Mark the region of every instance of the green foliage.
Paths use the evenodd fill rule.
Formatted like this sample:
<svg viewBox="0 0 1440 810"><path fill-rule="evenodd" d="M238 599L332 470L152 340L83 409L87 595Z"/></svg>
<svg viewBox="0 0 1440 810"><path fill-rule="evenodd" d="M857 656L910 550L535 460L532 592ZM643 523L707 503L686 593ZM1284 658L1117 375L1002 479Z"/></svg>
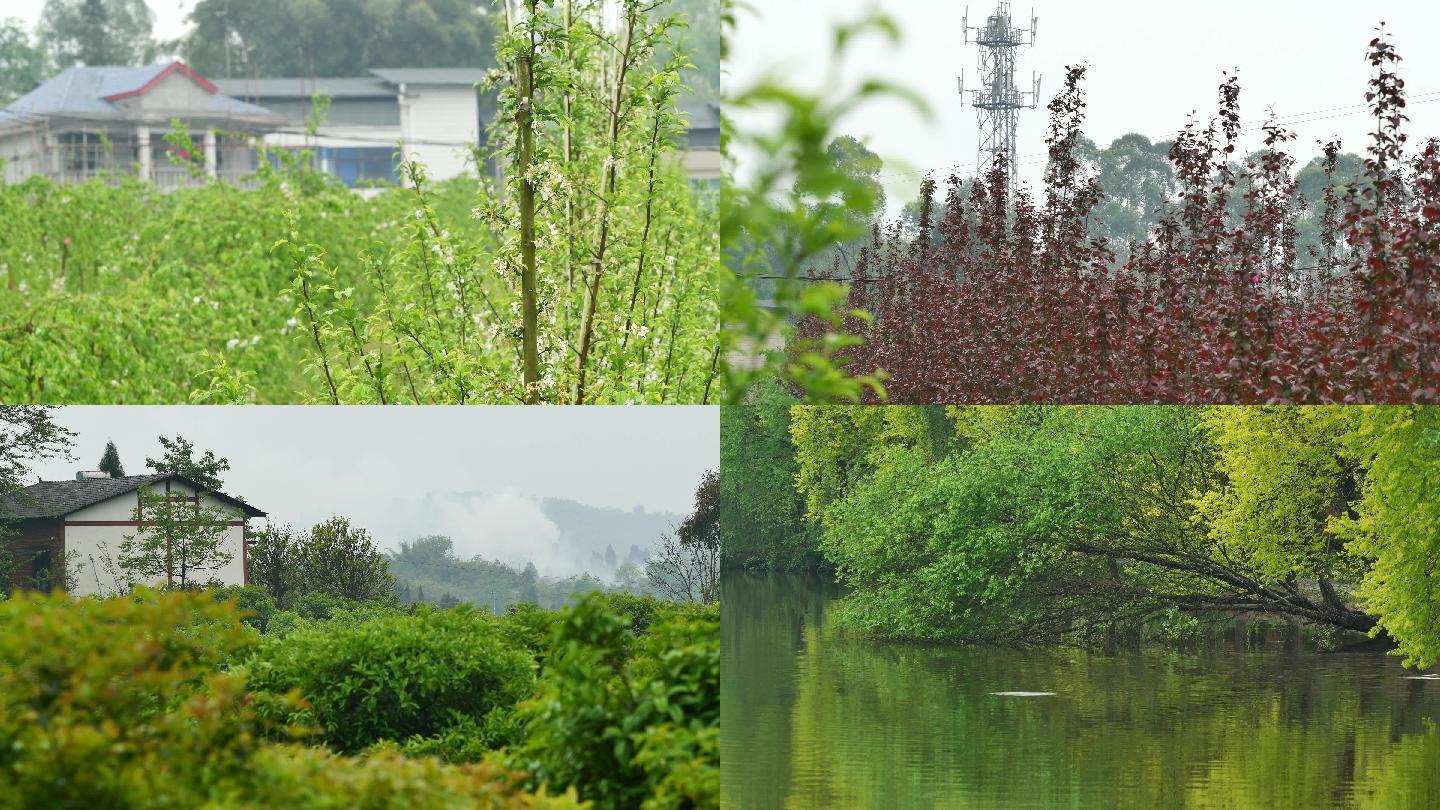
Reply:
<svg viewBox="0 0 1440 810"><path fill-rule="evenodd" d="M760 567L778 569L813 568L821 564L817 540L804 521L805 503L795 486L798 467L790 437L790 407L795 398L773 381L757 385L751 406L723 406L720 415L721 549L723 567Z"/></svg>
<svg viewBox="0 0 1440 810"><path fill-rule="evenodd" d="M547 651L558 620L558 614L553 611L542 609L532 602L518 602L507 607L501 621L503 630L509 639L528 650L541 659Z"/></svg>
<svg viewBox="0 0 1440 810"><path fill-rule="evenodd" d="M515 704L530 693L533 678L531 657L506 638L499 623L487 614L465 610L437 611L423 607L414 615L377 615L355 623L324 622L294 630L283 637L267 636L244 666L252 691L283 695L295 690L306 699L309 708L276 719L316 726L325 742L343 752L358 752L382 740L403 741L413 736L434 737L465 717L478 724L485 748L494 748L507 742L508 720Z"/></svg>
<svg viewBox="0 0 1440 810"><path fill-rule="evenodd" d="M0 809L40 806L486 808L643 807L657 809L718 808L718 615L714 609L680 608L637 597L594 597L563 615L523 606L504 620L466 609L405 614L385 605L339 608L318 622L275 613L267 630L287 616L297 623L288 635L260 635L242 623L238 605L267 605L266 593L255 587L158 593L140 588L133 596L98 600L27 594L0 602ZM560 773L577 751L590 760L622 763L605 782L568 786L503 766L506 744ZM562 660L536 684L534 656L515 639L521 630ZM575 712L609 736L604 747L560 733ZM290 742L316 731L332 747L366 752L356 759ZM598 692L607 695L603 706L568 703ZM629 627L631 614L652 622L639 636ZM564 682L565 675L593 675L595 686ZM578 802L576 789L596 794L594 804Z"/></svg>
<svg viewBox="0 0 1440 810"><path fill-rule="evenodd" d="M252 544L247 555L250 580L265 589L275 600L279 608L286 609L292 606L299 595L305 593L304 582L300 574L298 562L301 552L299 545L304 536L298 537L288 525L268 525L254 535Z"/></svg>
<svg viewBox="0 0 1440 810"><path fill-rule="evenodd" d="M359 603L322 592L310 592L301 597L289 608L276 612L266 626L265 634L280 637L285 637L299 630L311 630L324 626L354 626L378 617L408 615L407 611L390 602Z"/></svg>
<svg viewBox="0 0 1440 810"><path fill-rule="evenodd" d="M276 600L262 587L255 585L226 586L210 589L211 597L217 602L222 603L229 602L233 604L235 615L247 624L262 632L266 630L268 624L277 611Z"/></svg>
<svg viewBox="0 0 1440 810"><path fill-rule="evenodd" d="M336 516L314 527L301 547L303 551L299 566L302 588L307 592L318 592L358 602L365 602L389 597L395 581L389 570L386 556L378 550L365 529L351 525L348 519Z"/></svg>
<svg viewBox="0 0 1440 810"><path fill-rule="evenodd" d="M775 130L763 133L727 127L723 143L730 176L740 177L736 166L743 160L746 181L727 183L722 191L721 241L726 252L721 290L722 351L728 360L725 373L726 402L742 403L753 385L770 376L797 387L806 401L857 401L868 390L883 395L880 375L872 369L847 370L846 350L860 343L846 318L865 319L866 313L845 311L846 288L837 283L804 283L797 281L806 265L833 246L863 236L868 229L853 213L877 209L879 185L847 157L843 141L834 141L840 120L868 101L897 98L923 113L925 104L911 92L875 79L862 80L856 90L837 92L834 82L815 94L799 91L770 76L725 98L726 108L781 119ZM899 30L889 18L876 13L835 29L835 73L849 43L872 33L896 44ZM824 335L794 338L793 322L814 317L828 326ZM756 283L773 274L773 310L761 306ZM771 350L777 343L788 344L788 355Z"/></svg>
<svg viewBox="0 0 1440 810"><path fill-rule="evenodd" d="M123 582L115 584L126 591L130 583L152 584L163 577L165 585L184 588L201 581L200 574L226 567L236 555L225 544L237 514L230 506L209 506L197 496L194 501L148 485L139 490L132 518L138 526L134 534L123 534L116 560Z"/></svg>
<svg viewBox="0 0 1440 810"><path fill-rule="evenodd" d="M0 602L0 807L75 806L190 807L213 783L239 779L246 759L258 748L259 721L243 704L242 680L215 672L224 659L253 645L254 637L230 612L207 597L188 594L141 592L133 598L73 601L62 595L25 594Z"/></svg>
<svg viewBox="0 0 1440 810"><path fill-rule="evenodd" d="M1366 466L1363 493L1354 517L1336 520L1337 531L1352 542L1356 552L1372 561L1361 583L1361 594L1367 605L1379 615L1379 627L1395 639L1408 665L1426 669L1440 660L1440 547L1440 411L1432 407L1364 407L1352 445Z"/></svg>
<svg viewBox="0 0 1440 810"><path fill-rule="evenodd" d="M56 66L61 69L79 64L94 66L113 65L137 65L149 63L156 49L152 39L153 15L144 0L46 0L40 19L37 36Z"/></svg>
<svg viewBox="0 0 1440 810"><path fill-rule="evenodd" d="M298 611L305 619L327 618L333 609L391 598L396 581L389 571L388 558L378 550L365 529L351 525L347 519L337 515L306 532L297 533L288 526L270 525L258 533L248 556L251 580L267 589L282 609Z"/></svg>
<svg viewBox="0 0 1440 810"><path fill-rule="evenodd" d="M717 608L690 607L669 612L638 637L627 620L606 608L602 597L589 596L562 611L535 698L521 707L525 738L511 753L514 764L532 773L536 784L575 787L581 796L608 810L639 807L648 809L718 808L719 641Z"/></svg>
<svg viewBox="0 0 1440 810"><path fill-rule="evenodd" d="M230 469L228 459L216 457L212 451L207 450L201 458L194 458L195 451L191 442L178 434L173 440L163 435L157 438L165 452L160 460L146 458L146 464L156 473L171 473L190 479L211 492L220 492L224 486L221 476Z"/></svg>
<svg viewBox="0 0 1440 810"><path fill-rule="evenodd" d="M1346 514L1357 497L1360 468L1345 442L1356 427L1361 411L1341 406L1218 408L1205 412L1203 421L1217 447L1216 468L1226 482L1197 499L1199 517L1208 523L1211 537L1225 554L1246 559L1267 582L1280 582L1293 577L1358 580L1358 561L1343 553L1342 542L1332 534L1331 521Z"/></svg>
<svg viewBox="0 0 1440 810"><path fill-rule="evenodd" d="M0 107L8 106L12 101L28 92L45 79L50 70L48 56L38 42L34 42L18 18L2 18L0 22Z"/></svg>
<svg viewBox="0 0 1440 810"><path fill-rule="evenodd" d="M429 0L420 4L397 1L328 0L310 3L295 3L282 0L200 0L188 15L193 27L183 45L188 63L203 74L213 77L363 76L372 68L397 67L490 67L493 63L493 17L484 11L485 6L459 0Z"/></svg>
<svg viewBox="0 0 1440 810"><path fill-rule="evenodd" d="M1178 638L1191 632L1193 615L1266 613L1347 631L1389 632L1410 665L1427 666L1435 661L1432 557L1435 425L1425 408L1133 407L1067 407L847 408L795 406L790 409L798 488L808 499L810 522L821 530L823 552L851 592L838 611L847 624L875 635L935 640L1037 643L1068 639L1094 642L1157 631Z"/></svg>
<svg viewBox="0 0 1440 810"><path fill-rule="evenodd" d="M39 177L0 189L0 219L8 223L0 260L0 399L17 402L332 402L336 403L701 402L710 397L716 375L715 212L687 182L676 142L685 127L675 106L679 64L652 65L645 54L669 31L667 22L647 23L618 98L612 95L592 8L567 36L574 47L546 52L555 61L537 72L536 162L524 181L535 185L538 276L530 287L536 317L525 318L516 194L473 176L432 184L420 166L406 165L406 186L363 199L313 168L309 156L263 150L252 190L215 183L164 193L130 178L61 187ZM501 88L502 116L484 143L503 150L512 139L513 93ZM521 382L522 345L538 344L538 380ZM180 137L171 139L197 160Z"/></svg>
<svg viewBox="0 0 1440 810"><path fill-rule="evenodd" d="M522 791L519 776L500 767L484 764L453 766L432 757L409 758L385 749L363 758L352 759L311 748L268 746L261 748L253 760L253 772L232 803L250 809L291 806L343 810L358 807L403 810L420 807L453 810L484 808L491 810L582 810L588 806L570 794L560 795L541 790L537 795Z"/></svg>
<svg viewBox="0 0 1440 810"><path fill-rule="evenodd" d="M529 353L538 351L539 385L515 393L518 399L554 401L708 402L718 369L714 269L718 255L714 211L690 188L673 155L685 126L675 105L683 59L655 62L655 50L672 44L673 17L648 15L646 3L628 0L613 5L611 21L604 22L600 4L505 0L506 26L495 51L510 80L497 86L499 111L489 139L515 170L507 173L505 205L486 199L477 212L496 236L495 260L504 289L498 294L523 310L525 320L554 324L531 344L524 333L512 336L526 355L524 375L531 377Z"/></svg>

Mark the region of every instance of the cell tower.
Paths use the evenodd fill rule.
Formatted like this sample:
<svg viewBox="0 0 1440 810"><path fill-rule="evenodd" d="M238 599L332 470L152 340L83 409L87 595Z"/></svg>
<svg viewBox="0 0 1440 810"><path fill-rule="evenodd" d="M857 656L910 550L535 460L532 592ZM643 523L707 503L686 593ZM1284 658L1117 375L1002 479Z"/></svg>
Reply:
<svg viewBox="0 0 1440 810"><path fill-rule="evenodd" d="M1038 22L1032 11L1029 29L1016 28L1012 23L1010 3L1000 0L994 13L987 18L984 27L968 25L968 5L962 22L967 44L973 42L980 46L978 70L980 74L981 89L971 89L967 99L963 72L959 79L962 104L967 103L976 108L979 128L979 143L977 157L977 174L990 169L998 153L1006 153L1009 163L1009 193L1013 205L1017 177L1016 124L1019 109L1035 109L1040 93L1040 79L1032 73L1032 91L1021 92L1015 84L1016 53L1022 48L1033 44Z"/></svg>

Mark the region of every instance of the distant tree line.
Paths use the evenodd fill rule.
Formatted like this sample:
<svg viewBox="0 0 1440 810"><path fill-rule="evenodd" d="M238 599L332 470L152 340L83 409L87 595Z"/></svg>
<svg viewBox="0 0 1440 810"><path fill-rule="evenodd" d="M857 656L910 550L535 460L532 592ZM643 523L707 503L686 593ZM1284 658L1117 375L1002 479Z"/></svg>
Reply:
<svg viewBox="0 0 1440 810"><path fill-rule="evenodd" d="M6 104L62 70L73 65L139 65L179 57L204 75L216 78L365 76L372 67L493 67L493 42L498 28L490 4L481 0L323 0L299 4L286 0L200 0L189 13L187 33L175 40L161 40L154 35L154 16L143 0L47 0L39 22L32 33L17 18L0 18L0 105ZM719 80L718 0L669 0L653 13L681 12L689 22L688 32L677 39L697 67L687 73L687 81L701 96L716 97Z"/></svg>
<svg viewBox="0 0 1440 810"><path fill-rule="evenodd" d="M635 563L628 561L618 566L613 583L608 583L589 573L566 577L543 577L532 562L520 568L479 556L466 559L456 555L452 538L431 535L400 543L399 549L388 554L388 563L396 578L395 595L403 604L429 603L449 608L464 602L499 613L512 604L530 602L547 609L558 609L575 593L623 591L645 594L648 590L643 573Z"/></svg>

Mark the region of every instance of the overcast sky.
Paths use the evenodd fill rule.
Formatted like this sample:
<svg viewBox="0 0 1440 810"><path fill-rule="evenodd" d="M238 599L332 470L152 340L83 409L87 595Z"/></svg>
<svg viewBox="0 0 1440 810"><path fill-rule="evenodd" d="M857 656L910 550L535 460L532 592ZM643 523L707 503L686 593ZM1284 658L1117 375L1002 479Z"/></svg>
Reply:
<svg viewBox="0 0 1440 810"><path fill-rule="evenodd" d="M532 503L540 497L566 498L601 507L687 514L702 472L718 467L718 410L713 407L326 407L322 406L164 407L70 407L53 410L55 421L75 431L74 461L52 460L32 470L47 480L72 479L78 469L95 469L108 439L116 442L127 475L147 474L145 458L163 455L156 437L183 435L201 452L208 449L230 460L224 489L268 513L271 521L306 528L338 513L367 528L386 549L425 533L450 534L461 555L513 560L526 558L526 546L553 529ZM441 515L419 505L428 496L479 491L488 496Z"/></svg>
<svg viewBox="0 0 1440 810"><path fill-rule="evenodd" d="M1039 22L1035 46L1020 52L1016 84L1028 90L1032 70L1043 77L1040 109L1022 112L1018 137L1022 180L1037 184L1043 171L1045 105L1059 87L1065 65L1087 63L1088 135L1103 145L1128 132L1140 132L1155 139L1172 137L1192 110L1211 115L1223 70L1239 68L1243 122L1258 128L1269 105L1299 137L1294 147L1303 162L1319 152L1314 141L1342 135L1348 148L1361 152L1372 121L1362 107L1371 70L1363 55L1376 25L1384 19L1403 58L1401 69L1410 97L1411 139L1440 134L1440 50L1433 45L1440 28L1440 4L1410 0L1212 0L1202 3L1108 0L1084 3L1035 0L1033 7ZM957 77L963 69L969 86L975 86L978 47L965 45L961 27L966 0L899 0L882 5L905 33L901 47L893 48L874 41L852 50L841 82L876 76L906 85L927 100L935 117L928 123L895 103L871 104L846 122L842 132L860 137L887 161L887 172L935 168L941 181L956 163L967 177L976 159L976 111L959 103ZM830 21L853 19L876 4L870 0L826 0L822 3L787 1L753 4L758 13L740 12L727 66L729 86L739 89L768 69L813 89L825 79L832 41ZM885 177L892 213L913 197L920 182L918 173ZM977 0L969 3L970 25L981 25L996 3ZM1013 2L1014 16L1028 23L1031 1ZM1259 131L1251 131L1242 147L1248 151L1259 146Z"/></svg>

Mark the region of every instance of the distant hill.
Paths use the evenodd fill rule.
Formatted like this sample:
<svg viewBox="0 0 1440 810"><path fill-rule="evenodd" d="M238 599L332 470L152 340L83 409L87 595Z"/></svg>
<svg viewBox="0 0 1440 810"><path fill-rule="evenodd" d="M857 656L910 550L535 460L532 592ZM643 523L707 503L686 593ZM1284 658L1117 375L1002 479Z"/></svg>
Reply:
<svg viewBox="0 0 1440 810"><path fill-rule="evenodd" d="M545 498L539 501L541 510L559 529L558 548L582 562L581 568L599 576L610 577L620 563L630 560L642 565L654 548L659 545L662 536L672 530L683 518L678 514L646 512L640 506L628 511L610 508L596 507L566 499ZM609 550L614 551L614 562L610 562Z"/></svg>
<svg viewBox="0 0 1440 810"><path fill-rule="evenodd" d="M397 497L388 503L382 523L373 528L391 549L420 537L435 535L452 539L456 559L467 560L478 557L498 561L518 570L532 562L544 576L564 577L589 573L608 580L627 559L641 564L660 543L662 537L683 519L674 513L600 507L560 498L534 498L512 490L488 491L432 492L415 497Z"/></svg>

